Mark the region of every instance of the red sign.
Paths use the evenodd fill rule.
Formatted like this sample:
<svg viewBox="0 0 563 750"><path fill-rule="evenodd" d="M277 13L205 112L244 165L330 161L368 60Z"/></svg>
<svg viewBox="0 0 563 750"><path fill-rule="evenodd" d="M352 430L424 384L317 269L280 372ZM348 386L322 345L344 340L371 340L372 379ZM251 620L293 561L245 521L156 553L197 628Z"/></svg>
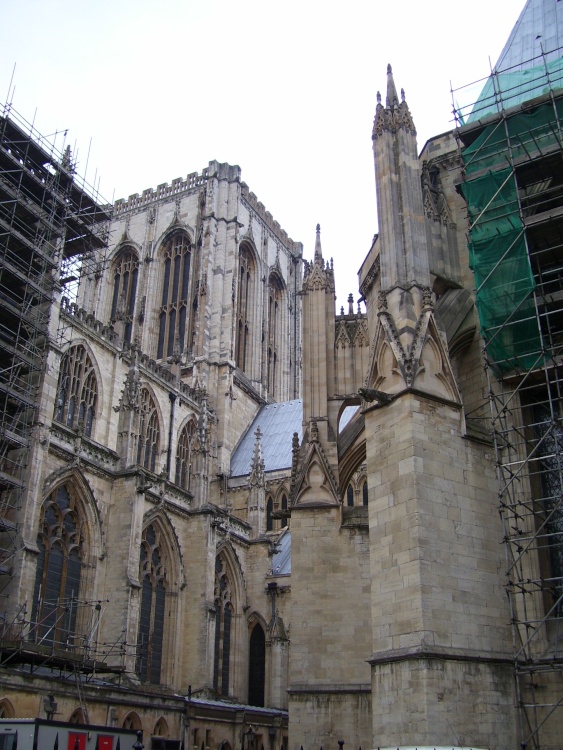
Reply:
<svg viewBox="0 0 563 750"><path fill-rule="evenodd" d="M68 750L86 750L87 733L69 732L68 739Z"/></svg>
<svg viewBox="0 0 563 750"><path fill-rule="evenodd" d="M98 744L97 746L98 750L113 750L113 736L108 736L98 735Z"/></svg>

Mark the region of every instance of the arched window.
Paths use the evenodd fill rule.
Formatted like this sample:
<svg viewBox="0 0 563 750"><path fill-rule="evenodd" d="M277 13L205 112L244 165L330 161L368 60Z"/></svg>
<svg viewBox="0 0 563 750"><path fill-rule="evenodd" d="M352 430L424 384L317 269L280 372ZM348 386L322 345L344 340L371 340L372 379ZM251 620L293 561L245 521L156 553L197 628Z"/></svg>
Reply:
<svg viewBox="0 0 563 750"><path fill-rule="evenodd" d="M178 440L176 456L176 476L175 480L176 484L186 490L190 490L190 482L192 470L192 441L196 429L195 422L192 420L185 425L181 432Z"/></svg>
<svg viewBox="0 0 563 750"><path fill-rule="evenodd" d="M282 313L282 302L283 286L277 274L271 274L269 280L268 330L267 348L267 376L268 390L269 394L273 396L275 392L276 380L278 369L278 350L282 335L281 329Z"/></svg>
<svg viewBox="0 0 563 750"><path fill-rule="evenodd" d="M230 581L226 571L225 562L221 555L216 558L214 599L215 607L215 631L213 687L220 695L228 696L229 692L232 626L234 613L233 596Z"/></svg>
<svg viewBox="0 0 563 750"><path fill-rule="evenodd" d="M86 436L91 436L95 415L97 396L97 383L93 364L84 346L76 345L67 350L61 359L54 416L55 420L73 428L81 425Z"/></svg>
<svg viewBox="0 0 563 750"><path fill-rule="evenodd" d="M153 736L162 737L169 737L169 730L168 725L164 717L160 717L155 724L153 732Z"/></svg>
<svg viewBox="0 0 563 750"><path fill-rule="evenodd" d="M251 315L253 295L253 289L255 270L251 252L247 245L241 245L239 256L237 314L237 322L235 357L237 366L246 373L250 365L250 341Z"/></svg>
<svg viewBox="0 0 563 750"><path fill-rule="evenodd" d="M66 483L50 494L43 505L37 542L39 552L33 598L31 639L45 645L57 645L63 648L71 648L75 640L78 608L81 590L81 580L87 544L84 524L74 494Z"/></svg>
<svg viewBox="0 0 563 750"><path fill-rule="evenodd" d="M281 504L281 508L282 512L287 511L288 505L287 496L285 493L282 495ZM284 516L281 521L280 524L281 527L287 526L288 522L287 518L288 517Z"/></svg>
<svg viewBox="0 0 563 750"><path fill-rule="evenodd" d="M10 719L15 718L15 712L12 704L9 700L5 698L0 701L0 719Z"/></svg>
<svg viewBox="0 0 563 750"><path fill-rule="evenodd" d="M270 495L267 500L266 507L266 531L273 531L273 516L272 518L273 510L273 499Z"/></svg>
<svg viewBox="0 0 563 750"><path fill-rule="evenodd" d="M86 723L84 717L84 711L80 708L76 708L73 712L69 719L69 723L74 724L79 724L81 725Z"/></svg>
<svg viewBox="0 0 563 750"><path fill-rule="evenodd" d="M124 341L131 342L137 287L139 266L138 258L135 252L129 248L124 248L115 260L114 269L114 284L111 314L112 323L118 320L124 320Z"/></svg>
<svg viewBox="0 0 563 750"><path fill-rule="evenodd" d="M265 696L265 634L263 629L259 623L255 623L250 636L249 653L249 671L248 684L249 686L248 699L248 705L263 707L265 704L264 700Z"/></svg>
<svg viewBox="0 0 563 750"><path fill-rule="evenodd" d="M167 567L167 561L161 545L159 532L154 525L150 525L144 530L141 543L140 564L141 597L137 646L136 672L142 682L147 682L153 684L160 684L163 649L163 633L165 625L165 612L167 581L166 577Z"/></svg>
<svg viewBox="0 0 563 750"><path fill-rule="evenodd" d="M163 249L164 271L161 304L159 318L159 332L157 354L157 358L170 357L174 354L176 349L178 353L183 352L185 346L190 275L191 247L189 239L185 233L177 232L165 244Z"/></svg>
<svg viewBox="0 0 563 750"><path fill-rule="evenodd" d="M142 730L142 725L139 717L136 712L132 711L126 715L123 721L122 728L126 729L135 730Z"/></svg>
<svg viewBox="0 0 563 750"><path fill-rule="evenodd" d="M352 484L349 484L347 488L347 505L350 506L354 506L354 490Z"/></svg>
<svg viewBox="0 0 563 750"><path fill-rule="evenodd" d="M141 391L139 418L139 431L137 449L137 463L147 469L154 472L156 469L156 460L159 449L159 427L157 409L154 401L149 391L146 388Z"/></svg>
<svg viewBox="0 0 563 750"><path fill-rule="evenodd" d="M362 487L362 495L363 505L366 506L368 505L368 488L367 481L364 481Z"/></svg>

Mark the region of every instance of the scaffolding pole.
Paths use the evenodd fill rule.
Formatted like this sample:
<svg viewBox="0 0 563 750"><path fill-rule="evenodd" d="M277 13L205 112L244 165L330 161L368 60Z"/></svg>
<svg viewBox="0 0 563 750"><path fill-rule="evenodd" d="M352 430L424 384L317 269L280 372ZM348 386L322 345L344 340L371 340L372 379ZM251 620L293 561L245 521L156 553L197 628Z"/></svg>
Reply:
<svg viewBox="0 0 563 750"><path fill-rule="evenodd" d="M506 556L506 589L512 618L516 695L520 711L521 745L539 749L559 740L563 709L563 156L561 120L563 113L563 51L559 48L508 70L492 71L488 79L471 86L479 93L472 103L458 104L467 92L451 90L463 167L461 190L468 205L470 262L476 278L476 305L480 320L497 470L499 506Z"/></svg>

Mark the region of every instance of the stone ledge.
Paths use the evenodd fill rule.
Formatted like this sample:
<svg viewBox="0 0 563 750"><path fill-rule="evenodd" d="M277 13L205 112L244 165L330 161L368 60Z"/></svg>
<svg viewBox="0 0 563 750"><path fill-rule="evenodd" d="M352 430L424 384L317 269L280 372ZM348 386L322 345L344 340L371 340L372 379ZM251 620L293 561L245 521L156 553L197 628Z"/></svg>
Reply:
<svg viewBox="0 0 563 750"><path fill-rule="evenodd" d="M449 661L457 661L489 663L503 663L509 665L514 665L514 657L508 654L499 652L489 652L485 653L466 649L457 649L435 646L431 647L425 646L416 646L409 648L394 649L382 652L375 652L368 661L369 665L374 665L411 660L434 659Z"/></svg>

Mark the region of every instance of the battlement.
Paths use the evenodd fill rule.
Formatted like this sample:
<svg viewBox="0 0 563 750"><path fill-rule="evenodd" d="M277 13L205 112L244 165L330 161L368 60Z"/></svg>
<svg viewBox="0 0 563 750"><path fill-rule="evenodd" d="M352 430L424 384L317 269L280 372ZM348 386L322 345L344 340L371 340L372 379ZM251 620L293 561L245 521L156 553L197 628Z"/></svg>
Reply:
<svg viewBox="0 0 563 750"><path fill-rule="evenodd" d="M262 221L266 226L291 251L293 255L302 257L303 247L302 243L293 241L282 228L278 221L275 220L270 212L266 210L264 204L258 200L255 194L251 192L247 184L242 181L241 186L243 200L247 203L248 208L252 210Z"/></svg>
<svg viewBox="0 0 563 750"><path fill-rule="evenodd" d="M120 199L115 202L114 207L114 217L131 210L146 206L154 202L189 192L200 187L205 184L208 178L208 169L204 169L201 175L196 172L188 174L185 180L180 177L173 180L170 184L164 183L158 185L156 189L150 188L143 190L141 196L137 193L130 195L128 199Z"/></svg>

